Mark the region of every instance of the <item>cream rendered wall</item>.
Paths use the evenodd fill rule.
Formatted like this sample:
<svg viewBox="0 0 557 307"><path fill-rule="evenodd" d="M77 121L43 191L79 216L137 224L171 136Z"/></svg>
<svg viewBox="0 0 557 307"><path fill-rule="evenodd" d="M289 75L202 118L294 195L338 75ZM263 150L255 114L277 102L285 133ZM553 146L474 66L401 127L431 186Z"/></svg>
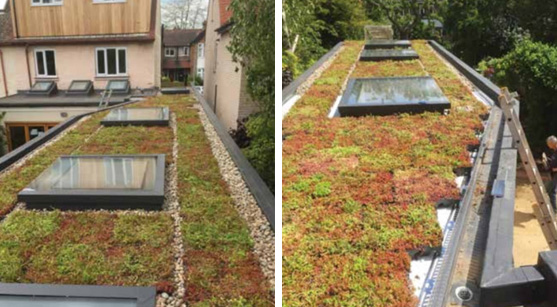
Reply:
<svg viewBox="0 0 557 307"><path fill-rule="evenodd" d="M147 88L157 86L157 77L156 64L148 65L145 63L154 63L156 60L155 44L151 43L138 43L106 44L101 43L93 45L69 45L37 46L29 47L28 54L33 83L37 80L45 80L52 79L56 81L59 89L67 89L73 80L92 80L96 89L103 89L109 80L114 79L120 79L123 77L96 77L96 48L103 47L124 47L127 51L127 62L128 78L132 87ZM36 68L34 51L37 49L50 49L55 50L56 72L58 77L54 78L38 78L36 75ZM17 74L22 74L20 70Z"/></svg>
<svg viewBox="0 0 557 307"><path fill-rule="evenodd" d="M0 68L0 98L3 97L16 94L18 90L24 90L29 89L29 83L27 71L27 66L25 58L25 47L2 47L0 49L2 52L6 78L7 80L8 94L5 93L3 75Z"/></svg>
<svg viewBox="0 0 557 307"><path fill-rule="evenodd" d="M2 123L29 123L33 122L40 123L58 123L66 120L73 116L78 115L97 110L95 107L89 108L80 108L76 107L72 108L66 107L63 108L59 107L50 107L48 108L0 108L0 113L7 112ZM66 113L66 117L62 116L62 113Z"/></svg>
<svg viewBox="0 0 557 307"><path fill-rule="evenodd" d="M241 65L232 61L232 56L226 47L229 45L231 38L229 33L220 34L214 31L220 27L220 15L218 1L211 0L209 4L209 9L207 21L207 28L205 42L205 65L204 98L214 107L216 103L216 115L228 129L235 129L237 126L237 121L239 113L241 81L242 70ZM217 91L215 102L215 86Z"/></svg>

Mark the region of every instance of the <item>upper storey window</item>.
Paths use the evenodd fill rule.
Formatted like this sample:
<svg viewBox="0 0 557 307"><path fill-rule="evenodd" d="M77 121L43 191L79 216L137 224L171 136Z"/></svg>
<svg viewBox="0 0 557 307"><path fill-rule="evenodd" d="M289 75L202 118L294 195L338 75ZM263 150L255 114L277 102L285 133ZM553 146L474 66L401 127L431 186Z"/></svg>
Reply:
<svg viewBox="0 0 557 307"><path fill-rule="evenodd" d="M63 4L63 0L31 0L31 5L34 6L54 6L61 5Z"/></svg>
<svg viewBox="0 0 557 307"><path fill-rule="evenodd" d="M127 1L128 0L93 0L93 3L123 3Z"/></svg>

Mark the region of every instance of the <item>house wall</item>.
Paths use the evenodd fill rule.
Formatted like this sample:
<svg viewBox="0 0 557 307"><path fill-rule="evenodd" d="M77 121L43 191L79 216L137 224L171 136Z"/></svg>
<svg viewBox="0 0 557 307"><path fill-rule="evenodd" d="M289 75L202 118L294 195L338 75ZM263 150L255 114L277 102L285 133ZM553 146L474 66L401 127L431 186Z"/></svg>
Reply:
<svg viewBox="0 0 557 307"><path fill-rule="evenodd" d="M73 80L85 79L86 80L92 80L96 89L103 89L109 80L114 79L121 79L124 77L96 77L96 55L95 50L99 47L124 47L127 51L127 62L128 78L132 87L136 87L145 88L157 86L157 80L156 61L156 49L152 43L125 43L123 44L76 45L60 45L50 46L30 47L28 51L29 62L31 67L31 74L33 83L37 80L48 80L52 79L56 81L59 89L67 89ZM34 52L35 49L50 49L55 50L56 66L57 78L36 77L35 57ZM153 63L150 65L145 63Z"/></svg>
<svg viewBox="0 0 557 307"><path fill-rule="evenodd" d="M150 29L152 0L128 0L123 3L95 3L91 0L64 0L62 5L52 6L32 6L30 0L13 0L16 8L15 12L19 37L62 36L106 34L141 33L148 33Z"/></svg>
<svg viewBox="0 0 557 307"><path fill-rule="evenodd" d="M25 57L25 47L2 47L1 49L5 71L2 74L2 69L0 66L0 98L3 97L16 94L18 90L22 90L29 89L29 81L27 71L27 65ZM7 94L4 88L4 74L6 77L8 90Z"/></svg>
<svg viewBox="0 0 557 307"><path fill-rule="evenodd" d="M62 122L74 116L97 110L95 107L89 108L80 108L76 107L72 108L64 107L51 107L47 108L0 108L0 113L5 112L5 116L3 120L0 124L9 123L57 123Z"/></svg>
<svg viewBox="0 0 557 307"><path fill-rule="evenodd" d="M220 34L214 31L221 26L220 21L220 10L218 1L212 0L209 3L209 10L207 20L207 24L205 52L205 66L204 97L215 110L217 116L228 129L235 129L237 125L241 84L241 76L242 70L240 64L232 62L232 56L226 47L230 44L231 37L229 33Z"/></svg>

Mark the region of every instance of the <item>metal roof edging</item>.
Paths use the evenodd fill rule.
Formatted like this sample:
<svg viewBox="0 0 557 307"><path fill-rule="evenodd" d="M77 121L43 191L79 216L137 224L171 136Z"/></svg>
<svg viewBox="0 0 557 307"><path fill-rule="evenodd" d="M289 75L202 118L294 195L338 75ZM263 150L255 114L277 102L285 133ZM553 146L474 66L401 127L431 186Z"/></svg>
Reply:
<svg viewBox="0 0 557 307"><path fill-rule="evenodd" d="M231 158L240 172L246 185L254 197L258 205L270 224L274 232L275 228L275 197L255 169L249 162L233 139L232 139L203 96L192 86L192 91L197 98L220 139L230 155Z"/></svg>

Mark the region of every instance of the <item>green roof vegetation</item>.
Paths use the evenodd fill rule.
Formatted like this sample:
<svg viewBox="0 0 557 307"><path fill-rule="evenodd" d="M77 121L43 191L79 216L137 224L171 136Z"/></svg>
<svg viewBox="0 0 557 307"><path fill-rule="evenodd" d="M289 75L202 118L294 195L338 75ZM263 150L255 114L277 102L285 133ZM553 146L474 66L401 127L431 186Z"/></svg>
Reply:
<svg viewBox="0 0 557 307"><path fill-rule="evenodd" d="M0 282L109 285L151 286L174 291L178 287L175 283L175 220L168 210L156 213L115 211L111 212L76 212L13 210L18 192L49 166L62 154L166 154L168 164L173 162L172 150L174 143L172 127L100 127L100 121L108 112L101 112L86 119L69 132L18 167L0 177L0 212L4 218L0 223ZM261 271L258 260L252 251L253 243L247 226L236 210L227 186L220 174L217 162L213 155L198 114L194 98L190 96L161 96L133 105L129 107L167 106L176 117L179 155L177 159L179 208L178 214L182 217L181 232L184 243L186 303L192 306L238 305L245 306L272 306L272 289Z"/></svg>
<svg viewBox="0 0 557 307"><path fill-rule="evenodd" d="M359 62L358 57L364 42L347 42L332 63L290 111L283 122L284 133L287 137L283 144L283 306L413 306L417 302L409 281L410 260L409 251L420 251L441 246L442 237L435 210L438 202L447 199L455 200L460 197L455 181L457 169L472 167L467 147L480 144L476 134L482 127L481 117L488 111L472 94L459 78L434 52L425 41L412 41L412 47L420 55L420 60L407 61ZM432 76L453 105L449 115L430 113L411 115L405 114L388 116L344 117L327 118L327 114L338 96L347 77ZM355 64L356 68L350 76L351 67Z"/></svg>

